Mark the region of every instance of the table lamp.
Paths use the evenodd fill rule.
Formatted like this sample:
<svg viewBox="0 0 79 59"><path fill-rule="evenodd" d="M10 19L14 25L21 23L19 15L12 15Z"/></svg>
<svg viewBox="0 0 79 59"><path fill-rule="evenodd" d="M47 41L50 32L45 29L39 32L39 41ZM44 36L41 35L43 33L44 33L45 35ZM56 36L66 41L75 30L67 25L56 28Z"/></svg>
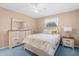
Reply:
<svg viewBox="0 0 79 59"><path fill-rule="evenodd" d="M72 31L72 27L64 27L64 32L65 32L68 34L66 35L70 37L72 35L70 35Z"/></svg>

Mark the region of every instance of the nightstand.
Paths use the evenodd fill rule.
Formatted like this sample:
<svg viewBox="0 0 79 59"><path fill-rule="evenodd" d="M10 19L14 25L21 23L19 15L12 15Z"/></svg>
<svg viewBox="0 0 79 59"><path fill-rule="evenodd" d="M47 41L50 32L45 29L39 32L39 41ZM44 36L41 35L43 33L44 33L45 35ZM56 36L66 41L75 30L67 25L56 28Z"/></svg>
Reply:
<svg viewBox="0 0 79 59"><path fill-rule="evenodd" d="M72 49L73 55L75 55L74 48L74 37L67 37L63 36L62 39L62 46L67 47L71 47Z"/></svg>
<svg viewBox="0 0 79 59"><path fill-rule="evenodd" d="M68 47L74 48L74 37L67 37L63 36L62 39L62 45Z"/></svg>

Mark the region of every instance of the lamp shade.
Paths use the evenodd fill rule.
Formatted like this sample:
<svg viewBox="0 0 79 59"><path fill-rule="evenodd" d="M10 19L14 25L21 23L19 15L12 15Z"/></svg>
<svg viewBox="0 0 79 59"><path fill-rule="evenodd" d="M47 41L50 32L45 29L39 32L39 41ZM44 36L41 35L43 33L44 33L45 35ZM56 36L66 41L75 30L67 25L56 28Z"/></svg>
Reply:
<svg viewBox="0 0 79 59"><path fill-rule="evenodd" d="M64 31L68 32L71 31L72 31L72 27L64 27Z"/></svg>

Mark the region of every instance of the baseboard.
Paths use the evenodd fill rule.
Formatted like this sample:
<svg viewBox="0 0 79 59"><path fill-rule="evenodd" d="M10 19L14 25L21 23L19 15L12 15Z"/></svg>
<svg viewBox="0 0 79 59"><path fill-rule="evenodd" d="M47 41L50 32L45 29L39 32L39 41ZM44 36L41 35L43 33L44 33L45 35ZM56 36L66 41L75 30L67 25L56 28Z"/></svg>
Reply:
<svg viewBox="0 0 79 59"><path fill-rule="evenodd" d="M13 48L23 45L25 44L23 43L21 44L20 44L16 46L12 47Z"/></svg>
<svg viewBox="0 0 79 59"><path fill-rule="evenodd" d="M75 48L79 48L79 45L75 45Z"/></svg>
<svg viewBox="0 0 79 59"><path fill-rule="evenodd" d="M9 47L4 47L0 48L1 49L5 49Z"/></svg>
<svg viewBox="0 0 79 59"><path fill-rule="evenodd" d="M79 45L76 45L73 47L78 48L79 48ZM59 44L62 45L62 43Z"/></svg>

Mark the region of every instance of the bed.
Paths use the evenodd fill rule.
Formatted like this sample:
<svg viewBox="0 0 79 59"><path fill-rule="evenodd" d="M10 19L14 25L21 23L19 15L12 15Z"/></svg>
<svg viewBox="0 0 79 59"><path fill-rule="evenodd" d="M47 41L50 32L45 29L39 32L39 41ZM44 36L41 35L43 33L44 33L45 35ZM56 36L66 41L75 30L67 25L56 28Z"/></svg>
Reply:
<svg viewBox="0 0 79 59"><path fill-rule="evenodd" d="M24 44L24 48L40 56L53 56L55 53L59 45L60 41L60 34L53 35L51 34L40 33L38 34L33 34L26 37L23 42Z"/></svg>
<svg viewBox="0 0 79 59"><path fill-rule="evenodd" d="M47 20L45 26L45 28L44 28L42 33L32 34L28 36L27 35L23 42L24 44L24 48L27 49L32 52L40 56L54 56L55 53L59 45L60 41L60 35L58 30L58 26L55 22L51 21L49 23L49 20Z"/></svg>

